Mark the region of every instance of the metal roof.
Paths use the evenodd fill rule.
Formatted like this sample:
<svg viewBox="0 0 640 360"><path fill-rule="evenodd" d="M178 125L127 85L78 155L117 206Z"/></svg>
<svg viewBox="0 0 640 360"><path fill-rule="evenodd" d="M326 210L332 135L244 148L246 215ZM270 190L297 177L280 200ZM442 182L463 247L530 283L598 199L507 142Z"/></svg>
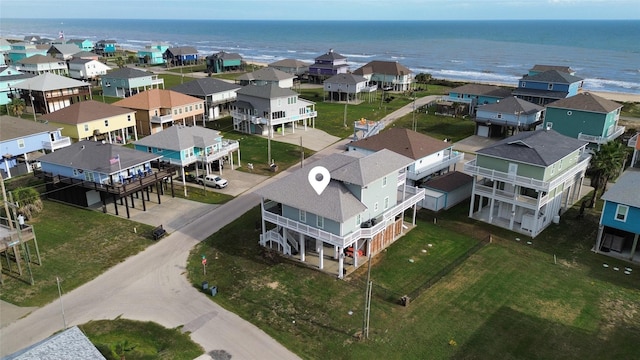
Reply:
<svg viewBox="0 0 640 360"><path fill-rule="evenodd" d="M204 148L205 146L212 145L221 137L220 132L210 129L197 126L190 126L174 125L154 134L147 136L140 140L134 142L133 144L145 146L178 151L188 149L193 147Z"/></svg>

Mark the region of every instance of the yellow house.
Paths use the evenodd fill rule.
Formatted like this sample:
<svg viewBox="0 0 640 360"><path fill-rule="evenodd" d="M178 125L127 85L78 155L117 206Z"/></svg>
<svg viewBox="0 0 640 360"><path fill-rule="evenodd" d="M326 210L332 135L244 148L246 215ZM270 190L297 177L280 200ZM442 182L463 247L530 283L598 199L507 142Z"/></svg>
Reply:
<svg viewBox="0 0 640 360"><path fill-rule="evenodd" d="M129 141L137 141L136 114L134 110L124 108L92 100L88 100L73 104L67 107L51 113L43 115L40 119L46 121L51 125L61 128L62 135L70 137L74 141L88 140L99 141L103 140L109 143L114 143L125 144Z"/></svg>
<svg viewBox="0 0 640 360"><path fill-rule="evenodd" d="M197 121L199 120L204 122L204 100L202 99L180 93L172 90L154 89L150 89L116 102L113 105L135 110L137 115L137 130L140 135L149 135L154 134L174 125L195 126Z"/></svg>

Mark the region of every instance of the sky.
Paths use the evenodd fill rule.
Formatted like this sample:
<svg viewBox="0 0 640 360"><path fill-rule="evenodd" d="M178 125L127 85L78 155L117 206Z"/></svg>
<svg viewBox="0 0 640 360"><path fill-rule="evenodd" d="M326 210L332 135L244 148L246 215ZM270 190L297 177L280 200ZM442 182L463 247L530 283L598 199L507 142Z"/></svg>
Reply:
<svg viewBox="0 0 640 360"><path fill-rule="evenodd" d="M640 0L365 0L181 0L0 0L0 19L5 18L51 18L55 19L80 18L166 19L287 20L490 20L545 19L640 19Z"/></svg>

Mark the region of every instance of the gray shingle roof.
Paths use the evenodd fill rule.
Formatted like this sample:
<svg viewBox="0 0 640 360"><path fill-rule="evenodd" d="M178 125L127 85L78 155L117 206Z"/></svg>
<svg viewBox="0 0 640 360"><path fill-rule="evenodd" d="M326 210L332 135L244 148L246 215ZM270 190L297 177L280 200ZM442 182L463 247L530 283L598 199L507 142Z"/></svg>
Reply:
<svg viewBox="0 0 640 360"><path fill-rule="evenodd" d="M398 76L408 75L412 73L412 71L403 65L396 61L385 61L375 60L368 63L353 72L358 75L375 74L380 74Z"/></svg>
<svg viewBox="0 0 640 360"><path fill-rule="evenodd" d="M540 64L536 64L530 70L538 72L542 72L551 70L555 70L571 74L574 73L574 70L567 66L547 65Z"/></svg>
<svg viewBox="0 0 640 360"><path fill-rule="evenodd" d="M567 97L569 91L553 91L537 89L521 88L517 88L512 91L512 96L526 96L539 97L553 99L562 99Z"/></svg>
<svg viewBox="0 0 640 360"><path fill-rule="evenodd" d="M316 61L332 61L340 59L347 59L346 57L340 54L333 51L333 49L331 49L326 53L321 55L315 58Z"/></svg>
<svg viewBox="0 0 640 360"><path fill-rule="evenodd" d="M445 174L441 176L436 177L424 183L421 187L443 191L448 192L455 190L462 186L473 182L473 177L458 171L453 171Z"/></svg>
<svg viewBox="0 0 640 360"><path fill-rule="evenodd" d="M311 64L295 59L281 59L283 60L276 61L269 64L268 65L268 66L279 67L288 67L292 68L303 67L307 67Z"/></svg>
<svg viewBox="0 0 640 360"><path fill-rule="evenodd" d="M602 196L603 200L609 201L638 208L640 208L640 170L633 168L629 168L617 181L616 183L609 187L609 188Z"/></svg>
<svg viewBox="0 0 640 360"><path fill-rule="evenodd" d="M3 115L0 118L0 141L10 140L20 138L31 135L41 133L46 133L55 131L58 128L49 125L31 120L23 119L11 116Z"/></svg>
<svg viewBox="0 0 640 360"><path fill-rule="evenodd" d="M561 72L557 70L550 70L530 76L526 75L522 77L521 81L530 81L550 83L555 83L570 84L578 82L583 80L583 78L568 74L570 73Z"/></svg>
<svg viewBox="0 0 640 360"><path fill-rule="evenodd" d="M192 96L201 97L207 96L218 93L238 90L242 87L236 84L232 84L222 80L213 78L201 78L172 87L171 90Z"/></svg>
<svg viewBox="0 0 640 360"><path fill-rule="evenodd" d="M42 91L48 91L52 90L72 88L88 86L90 85L89 83L54 74L50 73L46 73L24 80L17 84L10 86L13 88L25 90Z"/></svg>
<svg viewBox="0 0 640 360"><path fill-rule="evenodd" d="M198 54L198 50L196 48L189 46L183 46L179 47L175 47L169 48L165 51L175 55L189 55Z"/></svg>
<svg viewBox="0 0 640 360"><path fill-rule="evenodd" d="M412 162L412 160L387 150L383 150L364 157L360 154L333 154L315 162L310 166L296 171L292 174L282 179L267 185L257 191L262 197L339 222L343 222L368 209L347 188L344 183L361 184L368 184L373 181L400 170ZM331 181L322 194L318 195L308 182L308 173L314 166L324 166L331 173Z"/></svg>
<svg viewBox="0 0 640 360"><path fill-rule="evenodd" d="M499 112L505 114L515 114L519 113L524 115L533 114L544 110L544 107L537 105L513 96L502 99L497 103L488 104L479 106L478 110L494 112Z"/></svg>
<svg viewBox="0 0 640 360"><path fill-rule="evenodd" d="M178 151L188 149L192 147L196 147L203 148L204 146L211 145L217 142L216 140L221 137L219 132L214 130L196 126L188 126L176 125L165 129L157 133L148 136L133 143L139 145L158 148Z"/></svg>
<svg viewBox="0 0 640 360"><path fill-rule="evenodd" d="M265 67L250 73L246 73L241 75L236 78L238 80L246 80L250 81L252 80L273 81L277 81L291 79L295 78L295 76L291 74L282 71L271 67Z"/></svg>
<svg viewBox="0 0 640 360"><path fill-rule="evenodd" d="M417 160L436 153L439 151L452 147L452 144L428 136L411 130L399 128L391 128L375 135L350 143L349 146L375 151L386 149L390 150L414 160Z"/></svg>
<svg viewBox="0 0 640 360"><path fill-rule="evenodd" d="M622 107L623 105L588 92L584 92L573 96L556 101L547 105L547 107L586 111L606 114L614 111Z"/></svg>
<svg viewBox="0 0 640 360"><path fill-rule="evenodd" d="M210 59L219 58L225 60L242 60L242 56L240 54L236 53L229 53L222 51L221 51L208 56L207 55L207 59L212 58Z"/></svg>
<svg viewBox="0 0 640 360"><path fill-rule="evenodd" d="M64 148L40 157L41 162L90 171L102 173L111 174L118 172L120 166L123 169L143 164L150 161L162 158L162 155L153 154L135 150L113 144L90 141L81 141ZM120 164L111 164L109 160L117 156L120 158Z"/></svg>
<svg viewBox="0 0 640 360"><path fill-rule="evenodd" d="M521 132L482 149L478 150L476 154L506 159L518 162L523 163L546 167L556 162L582 147L586 146L587 142L582 141L562 135L553 130L538 130Z"/></svg>
<svg viewBox="0 0 640 360"><path fill-rule="evenodd" d="M130 114L133 122L135 119L135 111L125 108L92 100L87 100L79 102L45 115L41 116L41 119L54 122L74 125L97 120L106 119L126 114Z"/></svg>
<svg viewBox="0 0 640 360"><path fill-rule="evenodd" d="M120 68L113 71L109 72L105 75L103 75L103 78L123 79L127 79L143 77L147 77L153 75L153 74L142 70L125 67L124 68Z"/></svg>
<svg viewBox="0 0 640 360"><path fill-rule="evenodd" d="M74 326L17 352L2 359L7 360L30 360L53 359L78 360L92 359L93 360L105 360L105 358L84 334L77 326Z"/></svg>
<svg viewBox="0 0 640 360"><path fill-rule="evenodd" d="M367 82L367 79L362 76L350 73L340 74L335 75L324 81L325 83L336 84L344 84L355 85L363 82Z"/></svg>
<svg viewBox="0 0 640 360"><path fill-rule="evenodd" d="M468 84L461 86L450 90L449 93L467 94L472 95L483 96L487 96L499 98L505 98L511 96L511 90L507 89L497 86L492 85L476 84Z"/></svg>
<svg viewBox="0 0 640 360"><path fill-rule="evenodd" d="M245 86L238 90L237 94L250 96L267 99L281 98L282 97L297 96L298 94L294 91L290 89L280 88L276 83L271 83L264 85L249 85Z"/></svg>

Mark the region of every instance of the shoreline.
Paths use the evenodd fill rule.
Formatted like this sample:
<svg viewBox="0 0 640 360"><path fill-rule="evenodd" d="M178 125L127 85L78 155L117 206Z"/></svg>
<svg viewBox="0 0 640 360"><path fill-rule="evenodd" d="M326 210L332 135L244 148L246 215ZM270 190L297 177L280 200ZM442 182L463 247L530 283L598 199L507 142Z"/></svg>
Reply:
<svg viewBox="0 0 640 360"><path fill-rule="evenodd" d="M583 89L582 92L588 92L609 100L619 102L631 102L640 103L640 94L617 92L598 90ZM516 89L516 86L510 84L487 81L476 80L474 81L453 79L449 79L443 78L444 80L453 81L457 81L466 83L475 84L491 85L512 88ZM257 66L267 67L268 63L263 62L259 61L249 60L244 60L246 64Z"/></svg>

